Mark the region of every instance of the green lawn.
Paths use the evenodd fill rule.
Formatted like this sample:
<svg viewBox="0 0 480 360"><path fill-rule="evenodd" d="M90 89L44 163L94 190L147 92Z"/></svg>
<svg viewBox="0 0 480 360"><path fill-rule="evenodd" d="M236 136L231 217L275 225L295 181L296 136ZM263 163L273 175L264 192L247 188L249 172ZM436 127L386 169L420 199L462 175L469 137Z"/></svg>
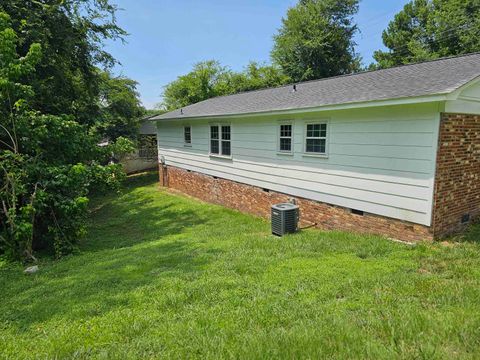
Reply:
<svg viewBox="0 0 480 360"><path fill-rule="evenodd" d="M480 236L478 229L472 230L466 242L448 247L440 244L409 246L380 238L337 232L305 230L295 235L277 238L270 235L267 221L157 189L155 175L133 177L121 195L112 195L93 201L89 235L82 243L78 254L56 261L44 258L40 263L40 272L32 276L24 275L20 265L0 263L0 358L91 358L117 359L140 358L256 358L330 358L411 359L480 358L480 246L474 240Z"/></svg>

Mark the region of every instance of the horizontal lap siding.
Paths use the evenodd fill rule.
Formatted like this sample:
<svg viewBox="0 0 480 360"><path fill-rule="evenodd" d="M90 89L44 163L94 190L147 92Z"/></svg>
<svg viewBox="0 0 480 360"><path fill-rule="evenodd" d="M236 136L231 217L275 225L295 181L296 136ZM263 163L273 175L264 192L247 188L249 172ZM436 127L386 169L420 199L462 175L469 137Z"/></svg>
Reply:
<svg viewBox="0 0 480 360"><path fill-rule="evenodd" d="M308 157L303 155L305 122L310 122L316 118L294 119L294 155L277 154L277 129L279 123L277 119L235 119L227 121L232 125L232 160L213 158L208 155L209 143L209 122L202 120L188 123L192 128L192 147L185 147L183 143L183 124L178 122L158 122L159 155L165 157L167 165L173 166L306 198L426 225L430 225L435 151L439 117L433 108L422 106L419 111L395 109L380 111L339 112L318 116L319 120L329 119L329 158Z"/></svg>

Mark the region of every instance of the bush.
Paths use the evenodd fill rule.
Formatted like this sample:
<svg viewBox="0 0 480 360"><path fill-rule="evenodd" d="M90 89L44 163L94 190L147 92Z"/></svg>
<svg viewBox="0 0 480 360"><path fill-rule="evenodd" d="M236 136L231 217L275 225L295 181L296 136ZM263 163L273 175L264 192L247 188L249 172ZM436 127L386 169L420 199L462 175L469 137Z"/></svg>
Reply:
<svg viewBox="0 0 480 360"><path fill-rule="evenodd" d="M107 149L97 146L99 139L93 128L81 125L73 115L44 114L32 110L30 102L35 95L33 87L28 83L35 74L36 67L42 59L42 47L37 43L26 45L21 42L13 29L10 16L0 10L0 215L0 255L5 254L10 258L21 259L34 259L34 249L50 249L58 257L72 251L80 237L86 233L85 222L87 214L88 195L95 191L105 191L119 188L119 182L125 177L120 165L107 165L113 151L127 151L132 144L128 139L120 139ZM106 7L107 3L103 1L96 5ZM16 52L22 48L22 56Z"/></svg>
<svg viewBox="0 0 480 360"><path fill-rule="evenodd" d="M45 116L34 113L27 113L16 117L17 129L20 139L14 148L21 153L6 149L0 152L1 189L0 196L0 252L11 258L20 259L34 259L34 251L40 249L51 250L57 258L71 252L79 240L86 232L85 223L88 210L88 195L97 192L118 190L121 182L126 176L120 164L101 165L106 161L106 150L98 147L84 128L74 121L61 116ZM126 141L121 140L122 148L129 147ZM74 159L78 163L68 164L69 159Z"/></svg>

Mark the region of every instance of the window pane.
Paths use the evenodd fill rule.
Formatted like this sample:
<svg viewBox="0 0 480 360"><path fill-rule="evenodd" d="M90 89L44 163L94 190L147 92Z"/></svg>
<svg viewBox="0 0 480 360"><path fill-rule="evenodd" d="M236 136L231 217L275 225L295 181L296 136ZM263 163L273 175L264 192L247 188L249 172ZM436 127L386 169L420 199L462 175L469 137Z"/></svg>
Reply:
<svg viewBox="0 0 480 360"><path fill-rule="evenodd" d="M326 137L327 133L327 124L321 124L320 135L322 137Z"/></svg>
<svg viewBox="0 0 480 360"><path fill-rule="evenodd" d="M326 151L326 140L324 139L307 139L306 142L306 152L319 153L325 153Z"/></svg>
<svg viewBox="0 0 480 360"><path fill-rule="evenodd" d="M218 139L219 137L219 131L218 126L211 126L210 128L211 132L211 136L210 134L211 139Z"/></svg>
<svg viewBox="0 0 480 360"><path fill-rule="evenodd" d="M230 126L224 126L220 127L222 128L222 139L225 140L230 140Z"/></svg>
<svg viewBox="0 0 480 360"><path fill-rule="evenodd" d="M231 154L231 148L230 141L222 141L222 155L230 156Z"/></svg>
<svg viewBox="0 0 480 360"><path fill-rule="evenodd" d="M280 136L283 137L291 137L292 133L292 126L290 125L281 125L280 130Z"/></svg>
<svg viewBox="0 0 480 360"><path fill-rule="evenodd" d="M281 138L280 141L280 151L286 151L290 152L291 150L291 138Z"/></svg>
<svg viewBox="0 0 480 360"><path fill-rule="evenodd" d="M219 154L219 141L217 140L211 140L210 143L210 152L213 154Z"/></svg>
<svg viewBox="0 0 480 360"><path fill-rule="evenodd" d="M188 144L191 143L191 128L189 127L184 127L184 142Z"/></svg>
<svg viewBox="0 0 480 360"><path fill-rule="evenodd" d="M320 135L320 131L317 125L311 124L312 125L307 125L307 137L319 137Z"/></svg>
<svg viewBox="0 0 480 360"><path fill-rule="evenodd" d="M313 126L315 125L311 124L308 124L307 127L307 137L313 137Z"/></svg>
<svg viewBox="0 0 480 360"><path fill-rule="evenodd" d="M326 141L325 139L321 139L320 142L320 151L318 152L322 153L326 153Z"/></svg>
<svg viewBox="0 0 480 360"><path fill-rule="evenodd" d="M314 147L315 149L315 144L316 140L314 139L307 139L306 142L306 152L315 152Z"/></svg>
<svg viewBox="0 0 480 360"><path fill-rule="evenodd" d="M327 124L308 124L307 127L307 137L326 137L327 133Z"/></svg>

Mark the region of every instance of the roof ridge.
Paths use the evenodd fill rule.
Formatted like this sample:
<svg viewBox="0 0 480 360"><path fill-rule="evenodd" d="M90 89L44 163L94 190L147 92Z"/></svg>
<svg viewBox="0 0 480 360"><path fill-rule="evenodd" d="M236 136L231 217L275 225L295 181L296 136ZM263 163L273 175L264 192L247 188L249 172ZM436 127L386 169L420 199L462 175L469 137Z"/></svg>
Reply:
<svg viewBox="0 0 480 360"><path fill-rule="evenodd" d="M392 69L406 67L435 62L465 57L476 55L480 55L480 51L476 52L466 54L455 55L433 59L424 61L420 61L412 63L397 65L386 68L375 69L371 70L367 70L346 74L339 75L318 79L314 79L296 83L291 83L290 86L296 84L296 85L314 82L318 82L333 79L364 74L368 73L384 71L390 70ZM263 90L268 89L267 87ZM283 86L288 86L287 84Z"/></svg>
<svg viewBox="0 0 480 360"><path fill-rule="evenodd" d="M235 93L222 95L200 101L196 103L192 104L172 110L173 111L185 108L189 106L202 103L208 101L212 99L217 99L232 96L258 92L275 89L285 88L292 87L295 85L299 85L330 80L335 79L359 75L375 72L385 71L393 69L412 66L442 61L471 56L476 55L480 55L480 51L471 53L438 58L425 61L421 61L412 63L397 65L391 67L378 69L361 71L347 74L343 74L334 76L317 79L308 80L300 82L295 82L282 85L264 88L260 89L248 90Z"/></svg>

